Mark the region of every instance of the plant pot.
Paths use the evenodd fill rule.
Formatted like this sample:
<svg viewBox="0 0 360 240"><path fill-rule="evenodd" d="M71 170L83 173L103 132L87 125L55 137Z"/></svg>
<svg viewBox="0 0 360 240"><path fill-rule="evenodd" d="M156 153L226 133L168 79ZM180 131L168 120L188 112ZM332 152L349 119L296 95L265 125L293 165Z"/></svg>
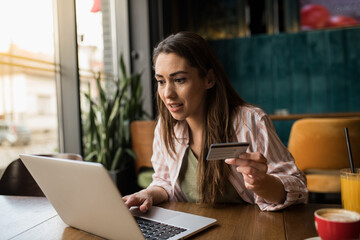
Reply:
<svg viewBox="0 0 360 240"><path fill-rule="evenodd" d="M116 185L122 196L128 195L140 190L139 186L137 185L136 176L135 172L134 167L127 167L127 168L120 170L115 170L109 171L109 173L112 179Z"/></svg>

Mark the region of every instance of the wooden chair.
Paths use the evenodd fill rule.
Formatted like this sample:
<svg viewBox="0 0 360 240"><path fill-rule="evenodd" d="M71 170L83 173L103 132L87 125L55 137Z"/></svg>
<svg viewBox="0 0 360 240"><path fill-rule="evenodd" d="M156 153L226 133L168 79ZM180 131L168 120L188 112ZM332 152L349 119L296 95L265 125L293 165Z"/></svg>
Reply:
<svg viewBox="0 0 360 240"><path fill-rule="evenodd" d="M153 172L151 160L152 152L152 147L154 135L154 131L156 126L156 120L148 120L146 121L135 121L131 122L131 127L130 125L131 130L132 148L135 154L136 154L135 165L136 172L138 176L138 185L143 188L145 188L149 185L152 180L151 176Z"/></svg>
<svg viewBox="0 0 360 240"><path fill-rule="evenodd" d="M0 195L7 195L28 196L44 196L42 191L34 179L21 160L22 159L16 159L11 163L7 166L1 179L0 180ZM60 153L58 154L37 154L35 155L60 158L74 160L82 160L82 156L75 154Z"/></svg>
<svg viewBox="0 0 360 240"><path fill-rule="evenodd" d="M351 142L353 159L355 160L355 166L360 167L360 118L309 118L297 120L293 125L290 134L288 148L294 157L297 167L306 174L309 193L322 193L339 194L341 190L340 185L340 175L339 170L343 168L348 168L350 167L344 128L348 127Z"/></svg>

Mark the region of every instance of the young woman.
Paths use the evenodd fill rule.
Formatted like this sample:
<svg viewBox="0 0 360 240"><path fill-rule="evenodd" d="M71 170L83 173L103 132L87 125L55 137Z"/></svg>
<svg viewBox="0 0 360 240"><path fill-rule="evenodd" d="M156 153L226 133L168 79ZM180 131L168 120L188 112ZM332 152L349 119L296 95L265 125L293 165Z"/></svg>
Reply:
<svg viewBox="0 0 360 240"><path fill-rule="evenodd" d="M279 139L271 121L264 111L245 102L232 87L223 68L207 42L197 34L189 32L180 32L165 39L154 49L153 60L157 85L157 101L159 113L159 118L155 131L153 146L153 155L151 160L155 171L151 185L146 189L122 198L128 207L139 206L141 211L147 211L152 205L167 201L187 201L213 204L220 203L239 203L244 202L256 204L263 210L277 210L293 204L306 202L307 196L306 180L303 173L297 168L291 155ZM206 156L211 143L250 142L248 152L234 159L206 161Z"/></svg>

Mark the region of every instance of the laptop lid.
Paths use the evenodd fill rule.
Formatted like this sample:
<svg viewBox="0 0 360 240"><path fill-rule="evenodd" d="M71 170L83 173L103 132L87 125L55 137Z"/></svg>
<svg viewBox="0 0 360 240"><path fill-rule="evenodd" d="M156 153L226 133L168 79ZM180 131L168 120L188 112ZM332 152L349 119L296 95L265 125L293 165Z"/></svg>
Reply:
<svg viewBox="0 0 360 240"><path fill-rule="evenodd" d="M135 208L130 211L123 202L121 195L106 169L99 163L86 162L23 154L20 154L21 159L61 218L68 225L99 236L111 239L145 239L132 214L187 229L186 231L178 235L173 239L183 238L194 234L199 231L216 223L215 219L169 210L157 207L153 207L145 214L141 213Z"/></svg>

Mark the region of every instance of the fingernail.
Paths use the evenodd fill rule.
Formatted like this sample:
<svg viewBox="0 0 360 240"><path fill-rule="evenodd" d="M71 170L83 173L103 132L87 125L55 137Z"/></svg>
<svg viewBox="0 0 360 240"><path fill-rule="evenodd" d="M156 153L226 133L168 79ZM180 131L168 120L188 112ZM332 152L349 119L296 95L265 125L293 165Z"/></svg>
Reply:
<svg viewBox="0 0 360 240"><path fill-rule="evenodd" d="M228 163L232 160L229 159L225 159L225 163Z"/></svg>

